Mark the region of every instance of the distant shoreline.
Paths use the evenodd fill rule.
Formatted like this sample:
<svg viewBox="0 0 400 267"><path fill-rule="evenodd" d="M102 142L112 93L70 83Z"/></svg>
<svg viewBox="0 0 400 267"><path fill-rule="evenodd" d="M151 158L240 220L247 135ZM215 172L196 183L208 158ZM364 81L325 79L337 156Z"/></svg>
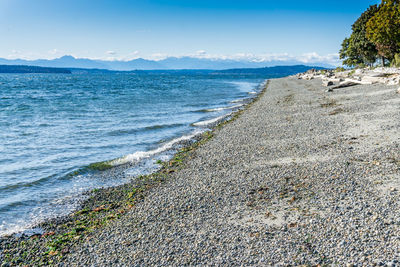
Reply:
<svg viewBox="0 0 400 267"><path fill-rule="evenodd" d="M197 73L195 74L216 75L267 75L267 78L277 78L292 75L312 69L322 70L322 67L301 65L279 66L255 68L238 68L216 69L184 69L186 68L178 69L143 69L121 70L117 70L93 68L62 67L46 67L34 65L16 65L0 64L0 73L49 73L72 74L86 74L121 73L144 74L175 74L180 75Z"/></svg>
<svg viewBox="0 0 400 267"><path fill-rule="evenodd" d="M0 73L6 73L11 74L13 73L18 74L39 73L46 73L65 74L72 74L71 70L64 68L43 67L36 66L18 65L0 65Z"/></svg>

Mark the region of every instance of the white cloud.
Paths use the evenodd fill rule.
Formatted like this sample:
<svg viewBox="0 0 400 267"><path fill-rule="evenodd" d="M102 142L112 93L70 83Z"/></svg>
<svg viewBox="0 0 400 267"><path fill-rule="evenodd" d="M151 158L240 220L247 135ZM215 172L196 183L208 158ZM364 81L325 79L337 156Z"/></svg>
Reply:
<svg viewBox="0 0 400 267"><path fill-rule="evenodd" d="M207 54L208 53L204 50L198 50L195 54L199 56L203 56Z"/></svg>
<svg viewBox="0 0 400 267"><path fill-rule="evenodd" d="M19 58L23 56L21 52L21 51L13 49L9 55L7 55L7 58L10 59L15 59Z"/></svg>
<svg viewBox="0 0 400 267"><path fill-rule="evenodd" d="M119 60L127 61L135 59L137 59L139 54L139 51L134 51L130 53L129 53L126 55L120 58Z"/></svg>
<svg viewBox="0 0 400 267"><path fill-rule="evenodd" d="M299 59L298 60L303 62L305 63L322 62L326 62L333 65L340 65L340 63L339 54L332 54L324 55L320 55L315 52L311 52L313 53L306 53L297 58Z"/></svg>
<svg viewBox="0 0 400 267"><path fill-rule="evenodd" d="M324 63L332 65L337 66L341 65L338 54L319 55L318 53L314 52L306 53L299 55L293 55L286 53L276 53L260 54L258 55L250 53L239 53L231 55L215 55L207 54L205 51L201 50L193 54L183 55L184 56L188 56L205 59L226 60L242 60L256 62L287 61L288 63L293 62L298 62L306 64L319 63ZM162 54L164 58L168 56Z"/></svg>
<svg viewBox="0 0 400 267"><path fill-rule="evenodd" d="M151 55L150 55L149 59L154 60L162 60L170 56L170 55L163 53L155 53Z"/></svg>
<svg viewBox="0 0 400 267"><path fill-rule="evenodd" d="M51 49L53 50L49 50L48 53L52 55L55 55L60 53L61 52L57 49Z"/></svg>

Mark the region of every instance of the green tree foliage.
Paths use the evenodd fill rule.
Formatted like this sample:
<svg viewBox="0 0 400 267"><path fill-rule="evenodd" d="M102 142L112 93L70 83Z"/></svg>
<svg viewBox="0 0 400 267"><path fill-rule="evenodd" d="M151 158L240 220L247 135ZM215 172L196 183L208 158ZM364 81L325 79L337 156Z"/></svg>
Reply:
<svg viewBox="0 0 400 267"><path fill-rule="evenodd" d="M342 43L342 47L339 53L340 59L343 59L343 64L351 67L356 66L362 63L363 63L361 56L357 53L357 51L353 45L354 43L351 37L349 38L345 38L343 42Z"/></svg>
<svg viewBox="0 0 400 267"><path fill-rule="evenodd" d="M400 44L400 0L383 0L378 10L375 14L367 23L366 34L367 38L375 44L379 54L382 56L382 60L384 63L384 58L388 58L389 60L393 60L395 55L399 50Z"/></svg>
<svg viewBox="0 0 400 267"><path fill-rule="evenodd" d="M350 37L345 39L342 44L342 47L340 51L340 58L343 59L343 64L349 66L354 66L362 64L373 64L376 60L378 52L374 43L369 40L366 35L367 29L367 23L378 11L377 5L371 5L357 20L352 26L352 33Z"/></svg>
<svg viewBox="0 0 400 267"><path fill-rule="evenodd" d="M397 53L391 63L391 67L398 67L399 69L400 65L400 55L398 52L398 55Z"/></svg>
<svg viewBox="0 0 400 267"><path fill-rule="evenodd" d="M367 24L370 19L375 16L379 9L377 5L371 5L357 20L352 26L353 33L352 34L352 39L353 45L358 54L362 57L364 63L366 64L375 63L378 52L375 45L368 39L366 34L367 30Z"/></svg>

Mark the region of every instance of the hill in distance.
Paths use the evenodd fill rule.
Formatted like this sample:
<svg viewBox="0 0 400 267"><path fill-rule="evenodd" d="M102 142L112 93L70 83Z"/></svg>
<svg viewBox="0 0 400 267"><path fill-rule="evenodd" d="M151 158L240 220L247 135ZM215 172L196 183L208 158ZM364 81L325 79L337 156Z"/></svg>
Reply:
<svg viewBox="0 0 400 267"><path fill-rule="evenodd" d="M40 67L36 66L16 65L0 65L0 73L52 73L67 74L71 74L71 70L63 68L56 68Z"/></svg>

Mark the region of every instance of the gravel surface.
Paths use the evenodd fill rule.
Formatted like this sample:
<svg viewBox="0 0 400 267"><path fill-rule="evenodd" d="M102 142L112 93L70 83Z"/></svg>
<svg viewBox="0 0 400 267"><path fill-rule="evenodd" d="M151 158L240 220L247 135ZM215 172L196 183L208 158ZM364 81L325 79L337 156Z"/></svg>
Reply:
<svg viewBox="0 0 400 267"><path fill-rule="evenodd" d="M64 266L117 266L188 265L257 266L318 265L361 266L365 265L400 266L400 97L395 88L381 85L357 86L327 92L321 85L321 80L303 81L292 77L271 80L267 91L234 121L215 131L214 137L194 151L185 161L182 169L172 174L167 181L151 190L144 200L135 205L127 214L91 235L81 244L72 248L59 265Z"/></svg>

